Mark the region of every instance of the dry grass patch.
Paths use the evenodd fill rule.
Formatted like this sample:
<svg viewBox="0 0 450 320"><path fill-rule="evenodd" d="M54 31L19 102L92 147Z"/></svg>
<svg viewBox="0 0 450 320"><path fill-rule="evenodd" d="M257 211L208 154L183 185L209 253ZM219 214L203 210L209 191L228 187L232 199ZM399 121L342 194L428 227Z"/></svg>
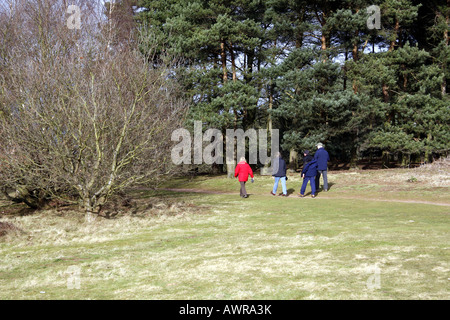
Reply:
<svg viewBox="0 0 450 320"><path fill-rule="evenodd" d="M447 207L419 204L322 198L310 199L272 197L260 193L254 183L248 199L241 199L238 194L193 194L166 192L164 196L140 190L133 193L135 203L110 207L111 215L86 224L83 216L72 210L58 211L54 209L32 215L2 218L1 222L9 222L24 230L26 234L0 239L0 299L18 298L35 299L254 299L448 299L449 258L448 247L448 211ZM68 282L78 272L80 280L80 289L68 289ZM271 178L261 178L267 186ZM219 185L226 184L219 178Z"/></svg>

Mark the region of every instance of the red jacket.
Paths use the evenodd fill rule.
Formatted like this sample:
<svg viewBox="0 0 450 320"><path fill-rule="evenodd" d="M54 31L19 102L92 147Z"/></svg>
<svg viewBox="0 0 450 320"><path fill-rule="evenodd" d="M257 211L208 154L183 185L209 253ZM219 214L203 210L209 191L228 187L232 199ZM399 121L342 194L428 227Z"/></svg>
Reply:
<svg viewBox="0 0 450 320"><path fill-rule="evenodd" d="M248 181L248 176L249 174L252 178L254 177L253 172L251 168L247 162L242 161L237 164L235 171L235 177L239 176L239 181Z"/></svg>

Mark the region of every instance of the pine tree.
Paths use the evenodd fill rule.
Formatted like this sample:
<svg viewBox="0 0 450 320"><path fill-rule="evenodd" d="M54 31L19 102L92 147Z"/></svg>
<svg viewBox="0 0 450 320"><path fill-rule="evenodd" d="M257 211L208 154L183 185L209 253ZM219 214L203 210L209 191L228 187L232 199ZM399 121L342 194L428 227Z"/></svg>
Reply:
<svg viewBox="0 0 450 320"><path fill-rule="evenodd" d="M247 0L209 1L199 0L159 1L141 0L144 11L138 16L142 27L161 40L161 54L165 51L182 57L183 62L175 73L192 101L188 124L201 119L205 126L220 128L278 128L281 132L283 149L290 152L291 168L295 169L296 153L305 148L313 148L318 141L324 142L333 157L349 161L353 167L363 154L384 152L386 166L391 154L399 155L406 163L419 154L429 159L433 153L447 153L449 148L448 125L448 92L450 52L448 46L448 29L449 9L448 0L434 0L427 2L416 0L299 1L293 0ZM381 9L381 29L369 29L367 6L376 5Z"/></svg>

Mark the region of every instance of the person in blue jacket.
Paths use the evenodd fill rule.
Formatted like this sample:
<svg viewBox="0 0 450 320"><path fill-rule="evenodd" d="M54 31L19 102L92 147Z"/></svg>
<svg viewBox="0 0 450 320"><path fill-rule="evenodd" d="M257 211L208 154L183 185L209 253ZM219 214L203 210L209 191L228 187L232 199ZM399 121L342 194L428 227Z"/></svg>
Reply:
<svg viewBox="0 0 450 320"><path fill-rule="evenodd" d="M303 184L302 184L299 196L304 198L305 191L309 180L310 183L311 189L311 198L315 198L316 191L315 182L315 178L317 174L317 170L318 164L316 160L312 160L306 164L302 170Z"/></svg>
<svg viewBox="0 0 450 320"><path fill-rule="evenodd" d="M273 189L270 193L275 196L278 187L279 181L281 181L282 187L282 194L279 195L286 197L287 196L287 192L286 181L287 180L286 173L286 164L280 152L278 152L275 161L278 161L278 166L274 166L274 169L277 169L277 171L272 173L275 179Z"/></svg>
<svg viewBox="0 0 450 320"><path fill-rule="evenodd" d="M318 143L317 145L317 149L318 149L314 155L314 158L317 162L318 167L317 168L318 173L315 179L315 186L317 191L319 188L320 177L322 174L323 178L323 189L325 192L328 191L327 170L327 164L330 159L328 152L324 149L324 145L322 143Z"/></svg>

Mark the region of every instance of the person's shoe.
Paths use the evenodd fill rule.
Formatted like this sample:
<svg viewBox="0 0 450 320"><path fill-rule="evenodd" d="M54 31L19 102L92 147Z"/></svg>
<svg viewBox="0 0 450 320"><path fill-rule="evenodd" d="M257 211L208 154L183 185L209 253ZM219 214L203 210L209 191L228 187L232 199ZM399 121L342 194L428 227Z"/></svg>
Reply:
<svg viewBox="0 0 450 320"><path fill-rule="evenodd" d="M302 198L305 196L299 193L298 196Z"/></svg>
<svg viewBox="0 0 450 320"><path fill-rule="evenodd" d="M313 194L313 195L310 196L313 198L317 197Z"/></svg>
<svg viewBox="0 0 450 320"><path fill-rule="evenodd" d="M243 198L248 198L248 195L244 195Z"/></svg>
<svg viewBox="0 0 450 320"><path fill-rule="evenodd" d="M326 192L329 190L327 189L322 190Z"/></svg>
<svg viewBox="0 0 450 320"><path fill-rule="evenodd" d="M281 194L282 197L287 197L287 194Z"/></svg>
<svg viewBox="0 0 450 320"><path fill-rule="evenodd" d="M276 195L275 192L274 194L272 190L270 193L270 194L274 196Z"/></svg>

